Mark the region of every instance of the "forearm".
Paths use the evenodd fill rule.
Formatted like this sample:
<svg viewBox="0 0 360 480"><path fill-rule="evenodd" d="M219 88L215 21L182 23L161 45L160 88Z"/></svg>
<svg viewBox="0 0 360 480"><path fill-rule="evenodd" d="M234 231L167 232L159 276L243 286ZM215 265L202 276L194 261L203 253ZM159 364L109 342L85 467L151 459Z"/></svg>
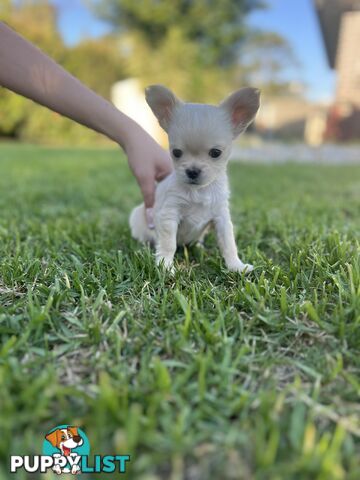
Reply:
<svg viewBox="0 0 360 480"><path fill-rule="evenodd" d="M96 131L104 134L121 145L125 148L130 138L136 136L141 127L128 117L115 108L112 104L95 93L66 71L46 55L0 21L0 85L20 94Z"/></svg>

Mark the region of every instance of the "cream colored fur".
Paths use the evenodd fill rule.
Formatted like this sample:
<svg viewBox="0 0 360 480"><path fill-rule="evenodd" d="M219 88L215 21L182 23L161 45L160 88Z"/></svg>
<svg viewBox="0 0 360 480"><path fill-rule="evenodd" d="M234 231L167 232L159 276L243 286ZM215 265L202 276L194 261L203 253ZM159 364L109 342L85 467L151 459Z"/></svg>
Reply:
<svg viewBox="0 0 360 480"><path fill-rule="evenodd" d="M229 270L240 272L250 272L254 266L242 262L238 256L229 207L229 190L226 169L231 150L232 140L243 131L254 118L259 107L259 91L255 89L245 88L234 93L218 106L184 103L177 99L171 91L160 85L155 85L146 89L146 99L160 123L168 134L170 147L175 167L173 173L157 185L154 209L154 231L148 228L143 204L135 208L130 215L130 224L132 236L141 242L154 244L156 248L156 261L169 269L173 269L173 260L177 245L190 244L200 240L209 225L215 228L220 249ZM213 158L209 155L215 149L221 152L219 158ZM182 154L178 159L174 154L181 149ZM189 174L198 175L195 179L189 178Z"/></svg>

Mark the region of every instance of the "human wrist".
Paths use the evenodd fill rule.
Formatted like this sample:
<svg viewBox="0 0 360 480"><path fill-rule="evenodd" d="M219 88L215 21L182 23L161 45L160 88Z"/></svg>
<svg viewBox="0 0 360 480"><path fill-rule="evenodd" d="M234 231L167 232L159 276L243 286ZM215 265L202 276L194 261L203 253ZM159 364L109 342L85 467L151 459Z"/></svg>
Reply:
<svg viewBox="0 0 360 480"><path fill-rule="evenodd" d="M140 125L119 110L109 102L99 121L99 130L109 138L117 143L127 152L135 142L139 140L144 134L147 135Z"/></svg>
<svg viewBox="0 0 360 480"><path fill-rule="evenodd" d="M148 135L143 129L143 128L130 118L127 118L122 127L121 138L122 142L119 142L126 154L130 154L131 150L144 140L144 137L147 137Z"/></svg>

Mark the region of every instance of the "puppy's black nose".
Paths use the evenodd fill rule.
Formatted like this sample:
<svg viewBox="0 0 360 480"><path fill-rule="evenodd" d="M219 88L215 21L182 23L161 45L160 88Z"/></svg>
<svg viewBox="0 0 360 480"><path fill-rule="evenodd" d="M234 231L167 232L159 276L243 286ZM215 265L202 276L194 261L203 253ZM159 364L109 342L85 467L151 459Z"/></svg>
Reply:
<svg viewBox="0 0 360 480"><path fill-rule="evenodd" d="M73 439L75 443L80 443L81 439L82 438L78 435L79 436L74 436Z"/></svg>
<svg viewBox="0 0 360 480"><path fill-rule="evenodd" d="M186 169L186 174L189 179L194 180L198 178L201 172L201 170L197 168L193 168L191 169Z"/></svg>

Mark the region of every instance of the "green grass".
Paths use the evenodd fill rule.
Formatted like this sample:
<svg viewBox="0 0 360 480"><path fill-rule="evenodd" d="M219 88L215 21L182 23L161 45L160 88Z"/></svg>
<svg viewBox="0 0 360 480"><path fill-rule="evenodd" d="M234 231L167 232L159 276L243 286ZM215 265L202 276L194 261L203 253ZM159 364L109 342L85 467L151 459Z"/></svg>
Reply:
<svg viewBox="0 0 360 480"><path fill-rule="evenodd" d="M255 273L245 278L225 270L213 236L208 237L206 250L191 249L177 253L178 270L174 278L155 269L152 253L131 239L127 222L130 210L141 198L122 155L116 150L51 149L2 145L0 155L0 478L14 478L8 471L8 454L40 454L44 433L58 424L69 423L84 427L92 445L92 454L132 454L126 478L148 480L277 479L331 480L360 478L360 279L359 254L360 210L360 167L336 167L292 165L270 166L231 165L232 208L238 246L243 258L257 266Z"/></svg>

